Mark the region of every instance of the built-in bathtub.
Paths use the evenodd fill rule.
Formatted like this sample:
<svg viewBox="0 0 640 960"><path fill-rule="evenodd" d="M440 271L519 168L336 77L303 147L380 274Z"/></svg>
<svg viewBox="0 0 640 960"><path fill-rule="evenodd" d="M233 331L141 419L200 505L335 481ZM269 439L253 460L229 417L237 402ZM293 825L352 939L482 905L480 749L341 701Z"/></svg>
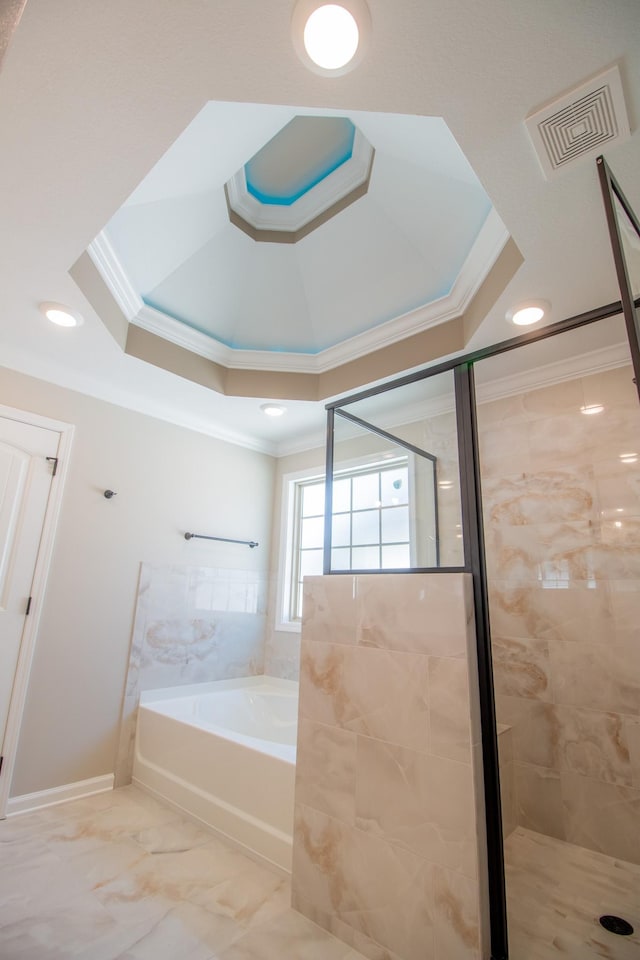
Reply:
<svg viewBox="0 0 640 960"><path fill-rule="evenodd" d="M296 682L267 677L252 677L147 691L141 695L137 724L133 771L134 782L262 857L288 871L291 867L298 691Z"/></svg>

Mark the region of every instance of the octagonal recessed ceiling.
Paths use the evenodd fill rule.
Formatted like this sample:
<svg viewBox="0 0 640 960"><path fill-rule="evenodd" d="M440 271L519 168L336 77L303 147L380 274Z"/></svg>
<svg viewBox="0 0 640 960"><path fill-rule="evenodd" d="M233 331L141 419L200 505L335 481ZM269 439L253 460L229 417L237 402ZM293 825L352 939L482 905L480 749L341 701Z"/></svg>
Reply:
<svg viewBox="0 0 640 960"><path fill-rule="evenodd" d="M509 238L484 189L441 118L358 112L252 104L210 102L162 157L89 248L90 256L129 323L227 367L303 372L322 372L463 315ZM238 229L230 207L240 193L258 209L258 227L244 211L248 228ZM270 235L269 231L289 235L286 243Z"/></svg>
<svg viewBox="0 0 640 960"><path fill-rule="evenodd" d="M374 152L372 146L348 118L320 116L296 116L247 162L224 186L231 222L256 241L295 243L366 193L371 173Z"/></svg>

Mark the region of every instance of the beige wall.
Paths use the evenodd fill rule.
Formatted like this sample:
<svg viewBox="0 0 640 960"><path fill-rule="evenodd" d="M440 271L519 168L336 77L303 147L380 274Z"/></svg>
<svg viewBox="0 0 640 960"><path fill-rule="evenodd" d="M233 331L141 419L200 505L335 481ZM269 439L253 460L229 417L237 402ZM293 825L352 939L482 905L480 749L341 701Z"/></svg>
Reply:
<svg viewBox="0 0 640 960"><path fill-rule="evenodd" d="M142 561L268 571L275 462L272 458L4 369L0 381L0 403L74 424L76 431L34 659L11 794L15 796L113 772L140 567ZM260 541L258 548L184 540L186 530ZM102 496L106 487L118 492L110 501Z"/></svg>

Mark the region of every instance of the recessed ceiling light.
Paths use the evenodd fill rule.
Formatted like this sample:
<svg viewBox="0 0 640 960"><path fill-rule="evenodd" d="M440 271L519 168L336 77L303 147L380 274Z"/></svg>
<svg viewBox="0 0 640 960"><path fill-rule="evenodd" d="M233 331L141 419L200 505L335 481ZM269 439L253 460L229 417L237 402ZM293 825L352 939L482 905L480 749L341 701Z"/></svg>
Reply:
<svg viewBox="0 0 640 960"><path fill-rule="evenodd" d="M64 327L74 327L80 325L83 321L82 317L65 306L61 304L53 302L43 302L38 305L40 310L46 318L56 325Z"/></svg>
<svg viewBox="0 0 640 960"><path fill-rule="evenodd" d="M604 406L600 404L590 404L586 405L582 405L580 409L582 414L589 415L595 415L600 413L604 411Z"/></svg>
<svg viewBox="0 0 640 960"><path fill-rule="evenodd" d="M260 408L267 416L276 417L282 416L286 412L286 408L280 404L272 403L265 403L260 406Z"/></svg>
<svg viewBox="0 0 640 960"><path fill-rule="evenodd" d="M527 326L539 322L546 315L550 308L550 304L544 300L531 300L520 303L506 312L506 319L518 326Z"/></svg>
<svg viewBox="0 0 640 960"><path fill-rule="evenodd" d="M292 15L292 35L295 49L302 62L314 72L329 76L338 76L351 70L361 61L370 34L370 14L365 0L342 0L338 3L323 3L318 0L298 0Z"/></svg>

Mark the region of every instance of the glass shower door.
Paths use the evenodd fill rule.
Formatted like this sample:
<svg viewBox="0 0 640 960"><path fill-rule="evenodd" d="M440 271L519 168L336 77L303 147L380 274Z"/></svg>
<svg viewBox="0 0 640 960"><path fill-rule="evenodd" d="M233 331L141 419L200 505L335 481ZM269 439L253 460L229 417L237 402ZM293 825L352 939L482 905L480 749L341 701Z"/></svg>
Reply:
<svg viewBox="0 0 640 960"><path fill-rule="evenodd" d="M640 949L640 408L623 319L604 320L476 363L478 428L503 814L510 955L518 960L558 956L627 958ZM613 932L599 924L602 916L619 917L608 923L622 932Z"/></svg>

